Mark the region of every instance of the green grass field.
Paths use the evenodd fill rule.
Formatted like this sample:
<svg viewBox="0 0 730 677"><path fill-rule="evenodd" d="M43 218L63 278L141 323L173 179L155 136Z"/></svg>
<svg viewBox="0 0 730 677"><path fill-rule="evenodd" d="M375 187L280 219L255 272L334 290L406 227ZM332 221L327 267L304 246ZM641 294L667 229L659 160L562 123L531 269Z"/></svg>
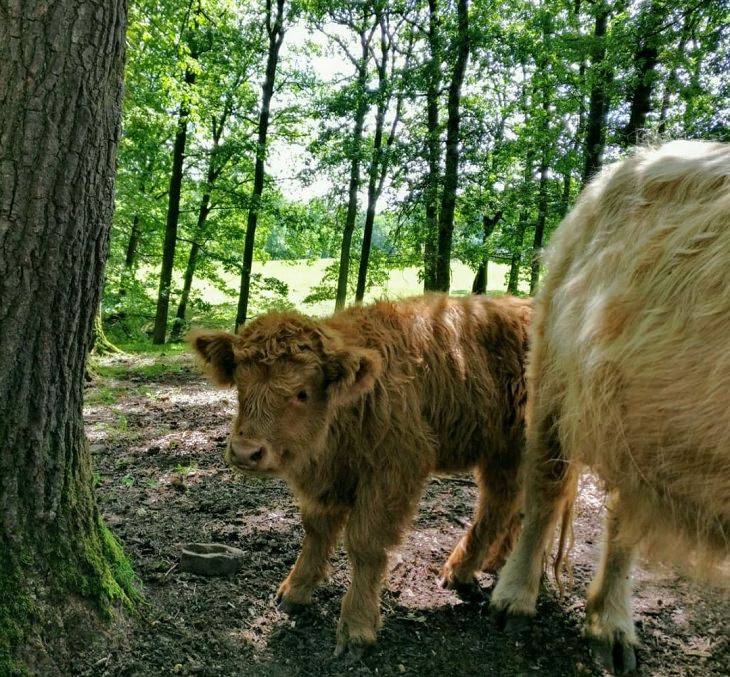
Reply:
<svg viewBox="0 0 730 677"><path fill-rule="evenodd" d="M335 303L330 300L314 304L304 304L303 300L321 280L326 267L331 263L333 259L320 259L313 262L272 260L265 262L254 262L253 273L258 273L266 277L274 277L286 283L289 288L289 301L298 309L309 314L320 315L332 312ZM366 295L366 302L382 298L400 298L422 293L422 283L418 278L418 268L411 267L400 270L393 270L386 285L371 289ZM451 294L456 295L466 294L470 292L475 273L460 261L452 260ZM218 305L235 303L238 298L234 295L228 295L205 281L197 280L195 284L196 289L207 303ZM490 262L488 269L488 291L497 293L506 291L506 277L509 270L509 265ZM232 275L223 277L232 289L238 289L239 280Z"/></svg>

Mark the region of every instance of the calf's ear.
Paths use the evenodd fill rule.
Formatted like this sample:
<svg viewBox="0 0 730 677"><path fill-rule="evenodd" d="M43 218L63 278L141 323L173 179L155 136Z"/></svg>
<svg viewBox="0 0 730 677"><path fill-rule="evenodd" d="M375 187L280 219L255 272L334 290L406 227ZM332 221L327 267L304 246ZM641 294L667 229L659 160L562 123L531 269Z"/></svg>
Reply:
<svg viewBox="0 0 730 677"><path fill-rule="evenodd" d="M212 380L219 385L229 386L234 384L235 358L233 348L233 343L236 337L226 332L216 331L196 331L188 334L187 339L197 353L202 359Z"/></svg>
<svg viewBox="0 0 730 677"><path fill-rule="evenodd" d="M357 399L373 389L382 367L381 357L376 351L359 348L351 348L346 350L339 351L330 356L325 363L325 376L327 388L331 401L337 404L346 404Z"/></svg>

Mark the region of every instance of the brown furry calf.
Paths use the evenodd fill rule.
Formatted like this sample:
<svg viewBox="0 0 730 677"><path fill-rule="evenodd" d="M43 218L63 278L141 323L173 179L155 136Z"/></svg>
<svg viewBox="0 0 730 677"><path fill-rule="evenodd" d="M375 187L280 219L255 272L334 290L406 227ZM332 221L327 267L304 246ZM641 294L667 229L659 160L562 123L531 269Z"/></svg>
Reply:
<svg viewBox="0 0 730 677"><path fill-rule="evenodd" d="M617 670L634 670L636 636L631 615L630 570L636 546L643 542L653 559L690 564L694 574L705 575L730 554L730 146L716 143L674 142L656 150L646 149L604 171L583 193L575 208L556 231L550 249L547 275L536 303L529 371L528 437L525 523L521 539L504 568L491 599L493 607L512 616L534 615L544 553L558 518L572 502L577 474L583 465L590 466L605 483L609 496L602 561L588 593L586 632L604 663Z"/></svg>
<svg viewBox="0 0 730 677"><path fill-rule="evenodd" d="M442 585L456 587L473 584L475 571L500 566L519 526L520 488L518 473L524 442L523 410L525 405L524 367L531 302L514 298L469 297L458 299L434 295L349 309L318 321L295 313L271 313L258 318L234 335L222 332L197 332L190 339L217 384L237 386L239 405L226 452L226 461L236 470L284 477L299 502L305 533L301 554L277 593L284 610L309 603L315 586L326 576L329 556L343 527L353 582L343 600L337 635L337 655L347 648L357 653L374 641L380 621L379 594L389 549L396 545L413 515L428 474L475 470L481 493L473 524L444 565Z"/></svg>

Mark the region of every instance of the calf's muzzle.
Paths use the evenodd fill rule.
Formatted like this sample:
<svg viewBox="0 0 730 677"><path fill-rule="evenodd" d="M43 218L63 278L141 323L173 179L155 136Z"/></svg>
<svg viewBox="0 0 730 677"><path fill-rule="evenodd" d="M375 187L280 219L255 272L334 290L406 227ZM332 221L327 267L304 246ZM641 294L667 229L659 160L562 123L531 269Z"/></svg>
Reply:
<svg viewBox="0 0 730 677"><path fill-rule="evenodd" d="M234 465L242 469L250 470L254 470L258 468L266 458L268 451L265 444L257 440L246 439L233 435L230 440L226 456L226 461L230 464Z"/></svg>

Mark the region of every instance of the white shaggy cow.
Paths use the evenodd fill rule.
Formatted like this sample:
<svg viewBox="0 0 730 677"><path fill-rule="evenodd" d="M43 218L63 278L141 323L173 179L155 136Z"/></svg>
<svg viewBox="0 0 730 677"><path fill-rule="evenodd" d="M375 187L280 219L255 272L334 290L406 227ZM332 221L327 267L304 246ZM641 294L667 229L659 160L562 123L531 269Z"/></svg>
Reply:
<svg viewBox="0 0 730 677"><path fill-rule="evenodd" d="M520 542L505 566L492 596L492 607L507 618L534 615L543 558L560 515L568 515L581 466L590 466L609 491L602 560L588 592L586 633L603 663L618 671L634 670L636 637L631 612L630 570L636 547L641 544L652 560L683 564L696 575L727 577L723 564L730 553L730 144L676 141L655 149L641 149L630 158L608 168L584 190L577 204L555 233L547 258L548 270L534 310L529 379L526 517Z"/></svg>

